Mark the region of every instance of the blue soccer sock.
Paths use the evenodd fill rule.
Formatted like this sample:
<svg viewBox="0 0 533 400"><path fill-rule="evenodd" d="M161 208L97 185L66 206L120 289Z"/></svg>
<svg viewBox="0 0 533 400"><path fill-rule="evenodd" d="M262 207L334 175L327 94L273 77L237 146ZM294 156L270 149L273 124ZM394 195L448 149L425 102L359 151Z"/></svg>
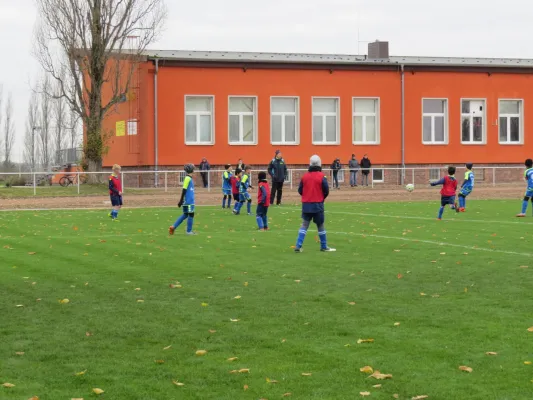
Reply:
<svg viewBox="0 0 533 400"><path fill-rule="evenodd" d="M264 229L264 225L263 218L261 215L256 215L256 218L259 230L260 229Z"/></svg>
<svg viewBox="0 0 533 400"><path fill-rule="evenodd" d="M262 217L263 223L264 228L267 229L268 227L268 219L267 215L263 215Z"/></svg>
<svg viewBox="0 0 533 400"><path fill-rule="evenodd" d="M465 206L465 202L466 198L462 196L459 196L459 204L460 208L464 208Z"/></svg>
<svg viewBox="0 0 533 400"><path fill-rule="evenodd" d="M226 197L228 197L224 195L223 197L222 204L222 208L225 208L226 206Z"/></svg>
<svg viewBox="0 0 533 400"><path fill-rule="evenodd" d="M307 229L304 229L302 226L299 231L296 246L297 250L298 249L302 248L307 232Z"/></svg>
<svg viewBox="0 0 533 400"><path fill-rule="evenodd" d="M247 201L247 213L250 214L251 214L251 201Z"/></svg>
<svg viewBox="0 0 533 400"><path fill-rule="evenodd" d="M228 199L227 208L231 208L231 200L232 200L231 196L228 196Z"/></svg>
<svg viewBox="0 0 533 400"><path fill-rule="evenodd" d="M320 241L320 244L322 249L326 249L327 247L327 237L326 232L323 227L321 228L320 228L318 233Z"/></svg>
<svg viewBox="0 0 533 400"><path fill-rule="evenodd" d="M115 219L118 217L118 211L119 210L113 209L112 213L110 214L112 214L112 218Z"/></svg>
<svg viewBox="0 0 533 400"><path fill-rule="evenodd" d="M187 233L191 233L192 231L194 219L195 218L189 217L187 221Z"/></svg>
<svg viewBox="0 0 533 400"><path fill-rule="evenodd" d="M523 200L522 209L522 214L526 214L528 206L528 200Z"/></svg>
<svg viewBox="0 0 533 400"><path fill-rule="evenodd" d="M175 229L179 227L184 220L188 218L188 216L184 214L177 219L173 226Z"/></svg>
<svg viewBox="0 0 533 400"><path fill-rule="evenodd" d="M442 216L445 208L443 207L445 206L441 206L439 210L438 217L440 219L442 219Z"/></svg>

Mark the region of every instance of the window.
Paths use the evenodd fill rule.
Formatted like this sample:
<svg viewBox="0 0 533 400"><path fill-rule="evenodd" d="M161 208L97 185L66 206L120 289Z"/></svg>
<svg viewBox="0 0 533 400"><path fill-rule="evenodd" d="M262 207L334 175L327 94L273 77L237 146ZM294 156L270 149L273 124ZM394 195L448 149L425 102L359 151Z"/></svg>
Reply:
<svg viewBox="0 0 533 400"><path fill-rule="evenodd" d="M257 101L255 97L229 97L229 144L256 144L257 140L256 119L256 108Z"/></svg>
<svg viewBox="0 0 533 400"><path fill-rule="evenodd" d="M373 169L372 172L372 178L373 182L377 183L381 183L384 182L384 170L382 169Z"/></svg>
<svg viewBox="0 0 533 400"><path fill-rule="evenodd" d="M431 168L429 172L429 179L432 181L436 181L440 180L441 176L441 170L438 168Z"/></svg>
<svg viewBox="0 0 533 400"><path fill-rule="evenodd" d="M522 100L499 100L499 143L506 144L510 144L514 143L518 144L522 142L523 132L522 118L523 108Z"/></svg>
<svg viewBox="0 0 533 400"><path fill-rule="evenodd" d="M271 97L271 144L298 144L299 134L298 98L292 97Z"/></svg>
<svg viewBox="0 0 533 400"><path fill-rule="evenodd" d="M127 135L137 135L138 131L137 129L138 125L137 123L137 119L132 119L127 121Z"/></svg>
<svg viewBox="0 0 533 400"><path fill-rule="evenodd" d="M353 98L353 144L379 144L379 100L375 99Z"/></svg>
<svg viewBox="0 0 533 400"><path fill-rule="evenodd" d="M485 100L461 100L461 115L462 119L461 124L461 139L463 144L481 144L485 142Z"/></svg>
<svg viewBox="0 0 533 400"><path fill-rule="evenodd" d="M339 103L337 98L313 98L312 112L313 114L313 144L339 144L339 135L338 112Z"/></svg>
<svg viewBox="0 0 533 400"><path fill-rule="evenodd" d="M423 99L423 144L446 144L448 141L448 114L447 99Z"/></svg>
<svg viewBox="0 0 533 400"><path fill-rule="evenodd" d="M480 182L485 181L485 169L483 168L474 168L473 173L474 171L474 177L476 182Z"/></svg>
<svg viewBox="0 0 533 400"><path fill-rule="evenodd" d="M185 103L186 122L185 123L185 140L186 144L213 144L214 140L213 129L213 96L186 96Z"/></svg>

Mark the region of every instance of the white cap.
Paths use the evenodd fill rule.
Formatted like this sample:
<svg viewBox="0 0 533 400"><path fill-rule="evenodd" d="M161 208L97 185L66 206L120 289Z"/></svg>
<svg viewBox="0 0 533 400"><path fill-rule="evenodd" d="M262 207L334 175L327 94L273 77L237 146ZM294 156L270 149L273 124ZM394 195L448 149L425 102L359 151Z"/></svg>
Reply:
<svg viewBox="0 0 533 400"><path fill-rule="evenodd" d="M310 159L310 166L318 166L320 167L322 163L320 157L317 155L312 155Z"/></svg>

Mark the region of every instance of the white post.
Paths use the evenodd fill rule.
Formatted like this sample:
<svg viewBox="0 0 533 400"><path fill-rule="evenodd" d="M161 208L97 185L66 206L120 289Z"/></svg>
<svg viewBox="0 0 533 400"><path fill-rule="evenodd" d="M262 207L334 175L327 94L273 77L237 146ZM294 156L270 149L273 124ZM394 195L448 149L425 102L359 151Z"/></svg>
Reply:
<svg viewBox="0 0 533 400"><path fill-rule="evenodd" d="M413 167L412 172L412 183L414 186L415 182L415 170Z"/></svg>
<svg viewBox="0 0 533 400"><path fill-rule="evenodd" d="M208 186L208 192L212 191L211 190L211 182L210 178L211 172L210 170L208 171L207 172L208 178L207 176L208 184L207 182Z"/></svg>
<svg viewBox="0 0 533 400"><path fill-rule="evenodd" d="M37 173L33 172L33 181L34 197L36 194L36 174Z"/></svg>
<svg viewBox="0 0 533 400"><path fill-rule="evenodd" d="M372 190L374 187L373 172L373 168L370 169L371 184Z"/></svg>
<svg viewBox="0 0 533 400"><path fill-rule="evenodd" d="M79 196L80 192L80 180L81 178L80 173L81 172L77 171L77 192Z"/></svg>
<svg viewBox="0 0 533 400"><path fill-rule="evenodd" d="M121 172L121 177L122 189L122 193L124 193L125 184L124 183L124 172Z"/></svg>
<svg viewBox="0 0 533 400"><path fill-rule="evenodd" d="M166 170L164 174L165 191L166 192L168 192L168 174Z"/></svg>
<svg viewBox="0 0 533 400"><path fill-rule="evenodd" d="M289 172L290 182L290 189L293 190L293 171L292 169L287 172Z"/></svg>

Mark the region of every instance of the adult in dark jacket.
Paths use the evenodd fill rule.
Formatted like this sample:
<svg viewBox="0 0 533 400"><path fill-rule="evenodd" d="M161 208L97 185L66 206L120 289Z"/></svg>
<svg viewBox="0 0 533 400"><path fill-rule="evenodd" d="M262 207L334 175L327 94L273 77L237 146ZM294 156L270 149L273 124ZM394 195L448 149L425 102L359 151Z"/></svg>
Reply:
<svg viewBox="0 0 533 400"><path fill-rule="evenodd" d="M359 172L360 168L359 162L357 160L355 154L351 154L353 155L349 161L350 179L350 183L351 187L357 187L357 173Z"/></svg>
<svg viewBox="0 0 533 400"><path fill-rule="evenodd" d="M208 176L208 172L205 172L210 170L210 165L206 158L203 158L200 164L199 168L201 172L200 172L202 179L204 188L208 188L209 183Z"/></svg>
<svg viewBox="0 0 533 400"><path fill-rule="evenodd" d="M331 165L331 169L333 173L333 185L336 189L340 189L339 186L338 177L338 173L339 171L342 167L339 158L336 158Z"/></svg>
<svg viewBox="0 0 533 400"><path fill-rule="evenodd" d="M372 164L366 153L360 163L362 175L362 185L364 186L368 186L368 175L369 175Z"/></svg>
<svg viewBox="0 0 533 400"><path fill-rule="evenodd" d="M283 187L287 174L287 167L283 158L281 151L277 150L274 158L270 163L268 167L268 172L271 177L272 181L271 194L270 199L270 203L274 205L274 199L276 199L276 205L280 206L282 198Z"/></svg>
<svg viewBox="0 0 533 400"><path fill-rule="evenodd" d="M245 165L242 159L239 159L237 165L236 169L241 169L239 170L244 171L245 167Z"/></svg>

